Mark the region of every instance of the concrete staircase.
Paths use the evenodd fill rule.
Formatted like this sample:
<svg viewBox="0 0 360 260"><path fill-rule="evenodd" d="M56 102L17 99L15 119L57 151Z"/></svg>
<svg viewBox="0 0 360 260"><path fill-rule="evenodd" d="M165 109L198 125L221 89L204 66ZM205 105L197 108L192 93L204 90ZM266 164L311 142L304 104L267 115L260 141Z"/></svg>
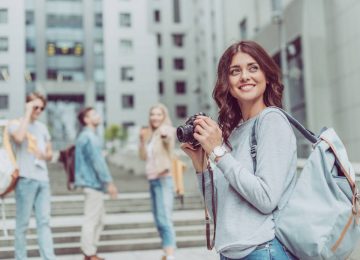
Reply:
<svg viewBox="0 0 360 260"><path fill-rule="evenodd" d="M106 209L108 214L105 223L105 228L101 236L99 248L99 252L106 252L127 251L151 249L157 249L161 248L160 241L157 231L153 223L153 218L150 210L150 199L148 193L125 193L119 194L119 198L115 200L110 200L105 194L106 200ZM67 196L54 196L52 199L52 221L51 223L56 254L59 255L72 254L80 254L80 235L82 219L83 201L83 196L79 195L71 195ZM186 195L183 207L177 199L175 202L175 210L173 216L177 238L177 247L186 247L205 246L204 217L203 204L200 195L197 193ZM2 230L0 232L0 259L12 259L14 255L15 200L9 197L6 201L6 212L8 218L6 222L9 232L9 236L5 237ZM32 218L30 222L29 230L27 238L29 257L39 256L35 220Z"/></svg>

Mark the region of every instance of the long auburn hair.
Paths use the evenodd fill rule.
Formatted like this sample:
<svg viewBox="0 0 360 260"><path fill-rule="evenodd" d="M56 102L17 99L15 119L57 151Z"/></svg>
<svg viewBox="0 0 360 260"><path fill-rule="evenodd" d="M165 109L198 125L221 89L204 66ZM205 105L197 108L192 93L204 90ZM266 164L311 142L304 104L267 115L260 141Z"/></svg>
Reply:
<svg viewBox="0 0 360 260"><path fill-rule="evenodd" d="M219 108L218 122L222 132L224 143L230 148L232 148L228 140L230 135L233 130L240 122L243 119L242 112L236 99L230 94L230 83L229 81L230 67L233 57L236 53L241 52L248 54L259 64L260 68L265 75L266 81L267 83L263 98L266 106L274 106L282 108L282 96L284 88L281 81L281 76L279 67L266 51L258 44L253 41L240 41L227 48L219 61L217 73L217 79L213 93L213 97Z"/></svg>

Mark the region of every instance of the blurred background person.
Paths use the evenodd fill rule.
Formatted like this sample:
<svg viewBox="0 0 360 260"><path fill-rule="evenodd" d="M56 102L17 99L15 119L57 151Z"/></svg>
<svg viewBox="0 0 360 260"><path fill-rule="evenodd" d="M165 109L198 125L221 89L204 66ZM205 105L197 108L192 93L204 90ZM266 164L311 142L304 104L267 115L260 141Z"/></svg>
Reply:
<svg viewBox="0 0 360 260"><path fill-rule="evenodd" d="M175 140L175 130L172 125L167 108L162 104L157 104L150 108L149 119L149 127L142 129L140 133L140 143L139 152L141 159L146 160L146 175L149 182L152 206L152 210L156 226L160 235L164 252L163 260L170 260L174 259L174 250L176 246L176 241L174 228L172 220L172 214L174 199L174 192L172 174L172 163Z"/></svg>
<svg viewBox="0 0 360 260"><path fill-rule="evenodd" d="M84 206L84 219L82 227L81 240L81 249L84 255L84 260L99 260L104 259L97 256L97 245L99 241L100 235L103 229L105 215L104 196L104 192L108 192L112 199L116 198L118 192L113 180L102 152L102 147L100 138L96 134L96 128L101 122L101 117L91 106L79 111L78 118L83 128L76 141L75 150L75 187L82 187L85 195Z"/></svg>
<svg viewBox="0 0 360 260"><path fill-rule="evenodd" d="M26 108L25 115L18 120L13 120L9 126L9 132L14 143L14 149L18 164L20 177L15 189L16 209L15 251L15 255L16 259L21 260L27 259L26 239L26 235L32 211L34 209L37 227L39 249L41 257L48 260L55 259L52 235L50 225L51 198L48 171L46 161L50 161L53 155L50 135L45 124L41 123L38 119L45 108L47 102L44 96L38 93L33 93L26 97Z"/></svg>

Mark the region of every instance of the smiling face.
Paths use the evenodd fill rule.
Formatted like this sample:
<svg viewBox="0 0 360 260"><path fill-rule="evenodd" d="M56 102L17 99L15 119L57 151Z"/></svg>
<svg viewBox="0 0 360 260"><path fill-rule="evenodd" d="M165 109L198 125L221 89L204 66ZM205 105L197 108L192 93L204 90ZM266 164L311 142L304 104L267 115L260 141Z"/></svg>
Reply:
<svg viewBox="0 0 360 260"><path fill-rule="evenodd" d="M165 117L164 113L163 112L160 108L156 107L155 107L150 111L150 115L149 122L150 120L150 125L154 130L160 127L164 121Z"/></svg>
<svg viewBox="0 0 360 260"><path fill-rule="evenodd" d="M264 104L264 100L263 98L266 87L266 78L264 73L261 69L258 63L248 54L240 51L235 54L232 59L229 70L229 74L228 78L230 85L230 92L232 96L236 99L241 107L247 105L251 105L260 103Z"/></svg>

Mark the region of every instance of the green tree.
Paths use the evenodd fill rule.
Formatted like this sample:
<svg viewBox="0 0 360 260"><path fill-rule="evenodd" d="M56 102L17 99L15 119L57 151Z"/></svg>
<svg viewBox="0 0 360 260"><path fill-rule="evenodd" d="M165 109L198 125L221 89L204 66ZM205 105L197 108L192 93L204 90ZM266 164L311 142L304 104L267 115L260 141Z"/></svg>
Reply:
<svg viewBox="0 0 360 260"><path fill-rule="evenodd" d="M120 143L121 146L127 139L127 132L125 128L119 125L113 124L112 124L105 129L105 139L107 143L110 143L110 153L112 154L116 152L117 148L117 144Z"/></svg>

